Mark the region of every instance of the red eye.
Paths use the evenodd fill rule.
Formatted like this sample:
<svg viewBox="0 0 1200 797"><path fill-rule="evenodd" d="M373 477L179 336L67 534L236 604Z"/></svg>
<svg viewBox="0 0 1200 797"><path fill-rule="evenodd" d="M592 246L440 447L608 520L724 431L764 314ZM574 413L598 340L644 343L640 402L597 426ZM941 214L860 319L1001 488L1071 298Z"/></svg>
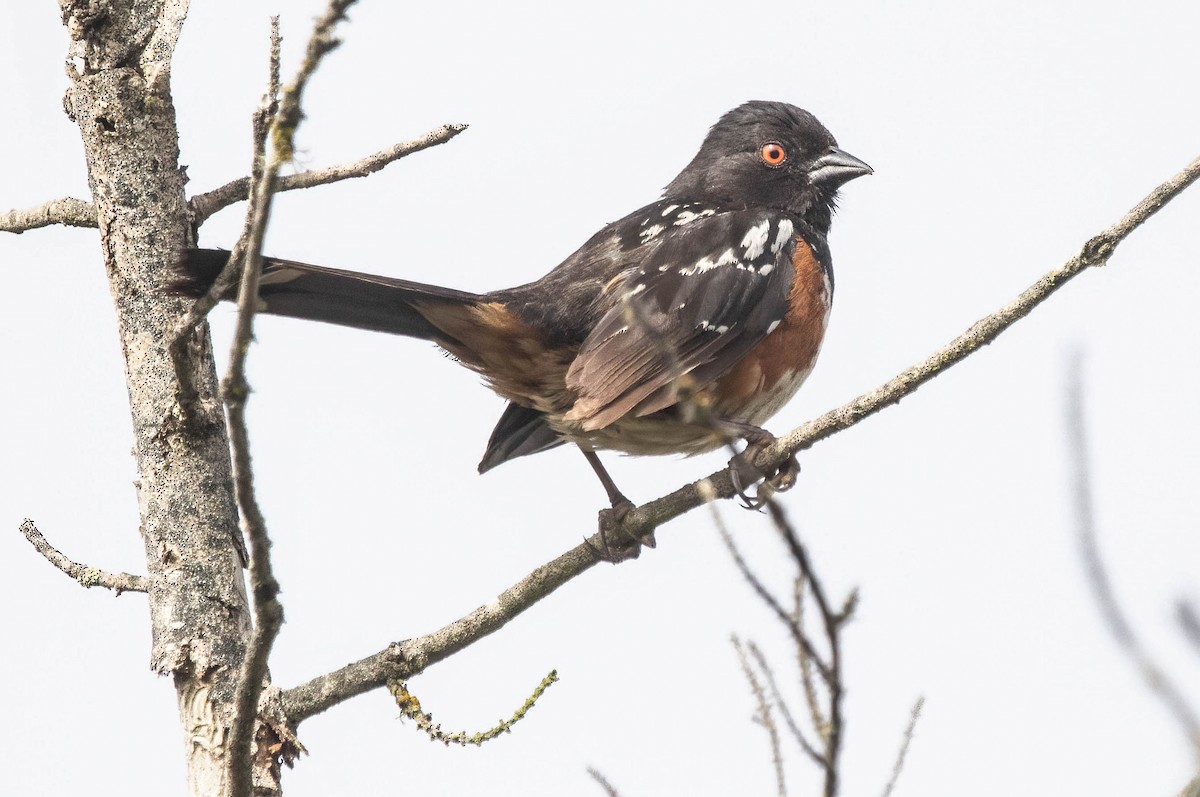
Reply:
<svg viewBox="0 0 1200 797"><path fill-rule="evenodd" d="M764 145L761 149L759 154L764 163L770 166L780 166L785 162L787 155L783 147L779 143L771 142Z"/></svg>

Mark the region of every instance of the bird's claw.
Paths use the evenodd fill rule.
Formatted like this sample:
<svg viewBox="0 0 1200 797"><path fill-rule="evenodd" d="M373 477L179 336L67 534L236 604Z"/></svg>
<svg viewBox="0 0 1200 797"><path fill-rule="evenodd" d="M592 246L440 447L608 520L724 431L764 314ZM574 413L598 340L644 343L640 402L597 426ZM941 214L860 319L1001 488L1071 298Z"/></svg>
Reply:
<svg viewBox="0 0 1200 797"><path fill-rule="evenodd" d="M635 507L632 502L626 499L617 503L611 508L602 509L598 514L598 531L601 545L597 545L585 538L585 543L600 560L615 563L639 557L642 547L653 548L657 546L653 530L639 536L631 534L622 527L627 514Z"/></svg>
<svg viewBox="0 0 1200 797"><path fill-rule="evenodd" d="M756 511L761 510L775 494L785 492L795 485L800 469L799 463L794 455L790 455L787 461L772 473L766 474L759 471L754 462L758 455L768 444L760 442L750 442L746 449L732 458L729 464L730 477L736 494L741 500L744 508ZM759 478L764 479L752 495L749 489Z"/></svg>

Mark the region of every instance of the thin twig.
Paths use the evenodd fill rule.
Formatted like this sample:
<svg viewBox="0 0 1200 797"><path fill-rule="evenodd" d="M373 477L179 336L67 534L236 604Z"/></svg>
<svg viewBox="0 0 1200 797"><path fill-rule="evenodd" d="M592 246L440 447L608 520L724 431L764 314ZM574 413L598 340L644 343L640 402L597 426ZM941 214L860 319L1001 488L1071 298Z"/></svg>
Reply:
<svg viewBox="0 0 1200 797"><path fill-rule="evenodd" d="M740 639L734 634L732 641L744 675L756 700L758 710L755 718L767 731L777 783L777 791L780 797L786 797L786 786L784 777L783 762L778 730L771 713L771 704L750 664Z"/></svg>
<svg viewBox="0 0 1200 797"><path fill-rule="evenodd" d="M57 568L86 588L98 586L111 590L118 596L124 592L148 592L149 582L145 577L126 573L112 573L75 562L51 545L36 527L32 520L24 519L20 526L20 531L41 555Z"/></svg>
<svg viewBox="0 0 1200 797"><path fill-rule="evenodd" d="M226 270L240 270L239 310L227 374L221 386L226 406L234 475L235 496L250 547L250 577L255 625L244 656L234 698L230 734L229 773L230 791L233 797L249 797L253 788L253 760L251 749L262 687L267 677L269 654L284 618L278 595L280 587L272 572L269 553L270 543L265 520L256 501L244 405L249 392L245 371L261 269L261 248L271 204L272 186L279 167L277 156L267 153L267 139L274 122L279 94L280 37L278 16L271 19L268 90L254 116L252 173L254 177L243 231Z"/></svg>
<svg viewBox="0 0 1200 797"><path fill-rule="evenodd" d="M804 647L797 645L796 653L801 683L806 703L808 707L812 726L820 732L828 723L821 708L813 672L814 668L813 661ZM804 618L805 594L807 590L805 574L800 571L794 581L794 597L793 622L799 627L803 628Z"/></svg>
<svg viewBox="0 0 1200 797"><path fill-rule="evenodd" d="M924 697L919 697L912 708L910 719L906 727L898 753L892 771L891 776L882 793L882 797L890 797L902 771L904 764L924 702Z"/></svg>
<svg viewBox="0 0 1200 797"><path fill-rule="evenodd" d="M823 679L827 680L830 676L829 668L806 635L802 627L793 621L788 613L749 567L728 530L715 502L710 500L709 505L711 509L714 524L734 562L739 571L758 596L775 614L780 621L788 628L797 644L811 659Z"/></svg>
<svg viewBox="0 0 1200 797"><path fill-rule="evenodd" d="M283 693L288 717L297 723L353 696L383 686L389 677L407 677L499 628L598 562L594 549L602 549L605 541L598 532L587 541L535 570L506 590L496 604L488 604L428 635L390 646L336 671L321 675ZM1065 266L1047 273L1013 302L972 326L969 330L945 348L876 389L790 432L760 457L757 466L778 467L791 454L807 448L908 395L930 379L994 339L1084 268L1106 261L1121 240L1200 176L1200 158L1155 190L1105 232L1089 241ZM736 494L727 469L722 469L628 512L618 533L637 538L715 498L730 498Z"/></svg>
<svg viewBox="0 0 1200 797"><path fill-rule="evenodd" d="M234 254L242 252L239 312L228 372L222 386L228 414L236 496L251 548L250 582L254 601L255 626L244 658L236 692L230 734L229 776L232 797L249 797L253 785L251 747L262 685L266 678L270 651L285 617L278 595L280 589L270 564L270 542L264 518L256 501L244 407L249 390L244 367L251 339L253 315L258 298L262 246L280 167L293 158L295 134L302 119L301 102L302 92L324 56L339 44L332 34L354 0L331 0L308 40L305 57L292 83L280 93L280 42L277 17L272 19L269 89L255 117L255 152L246 225Z"/></svg>
<svg viewBox="0 0 1200 797"><path fill-rule="evenodd" d="M598 769L589 766L587 769L588 774L603 788L608 797L620 797L619 793L616 789L605 777Z"/></svg>
<svg viewBox="0 0 1200 797"><path fill-rule="evenodd" d="M0 232L10 232L15 234L56 224L75 227L94 228L98 227L97 209L94 204L72 197L57 199L32 208L10 210L0 215Z"/></svg>
<svg viewBox="0 0 1200 797"><path fill-rule="evenodd" d="M353 162L318 170L310 170L280 177L275 188L276 193L325 185L348 179L365 177L379 171L394 162L406 156L445 143L468 128L466 124L445 124L415 139L395 144L388 148ZM241 177L212 190L195 196L188 202L193 227L197 229L214 214L227 207L247 199L251 181L250 177Z"/></svg>
<svg viewBox="0 0 1200 797"><path fill-rule="evenodd" d="M1088 581L1107 628L1123 651L1135 665L1149 689L1166 707L1178 722L1200 763L1200 724L1192 707L1174 682L1144 648L1118 601L1099 548L1092 493L1088 439L1084 417L1081 357L1077 352L1068 365L1068 380L1066 421L1072 470L1071 477L1078 544Z"/></svg>
<svg viewBox="0 0 1200 797"><path fill-rule="evenodd" d="M822 758L825 769L824 797L832 797L837 793L840 774L838 768L843 736L843 721L842 708L844 689L842 678L840 632L850 615L853 604L851 599L847 600L841 612L832 611L821 582L798 536L779 503L767 496L765 506L776 528L787 545L795 563L817 605L829 652L829 659L826 665L819 669L826 687L827 703L826 722L820 729L825 748Z"/></svg>
<svg viewBox="0 0 1200 797"><path fill-rule="evenodd" d="M823 761L821 755L807 739L796 722L786 702L782 696L775 679L773 670L769 665L764 655L759 648L753 641L749 641L747 646L766 682L770 691L775 706L783 717L787 726L800 747L818 766L823 766ZM814 716L814 726L820 736L823 723L818 723Z"/></svg>
<svg viewBox="0 0 1200 797"><path fill-rule="evenodd" d="M502 733L509 733L514 725L523 719L548 688L559 680L556 670L551 671L539 684L531 694L509 719L500 721L497 725L485 731L472 734L461 732L444 732L440 724L434 724L432 714L425 712L416 696L411 693L404 681L394 681L388 684L389 691L393 696L404 717L414 720L419 730L427 734L432 741L439 741L448 746L452 744L464 747L470 745L480 746L499 737Z"/></svg>

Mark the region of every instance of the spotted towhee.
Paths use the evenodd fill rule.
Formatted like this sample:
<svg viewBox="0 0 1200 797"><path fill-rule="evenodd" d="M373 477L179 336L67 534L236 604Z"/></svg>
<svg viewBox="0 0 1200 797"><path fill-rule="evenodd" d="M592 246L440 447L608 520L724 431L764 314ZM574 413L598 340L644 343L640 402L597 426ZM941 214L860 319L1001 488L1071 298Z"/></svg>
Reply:
<svg viewBox="0 0 1200 797"><path fill-rule="evenodd" d="M481 294L270 258L264 260L258 311L429 339L486 379L508 402L478 467L481 473L512 459L573 442L588 456L616 508L629 505L600 465L594 449L614 449L634 454L700 453L739 437L756 450L774 439L759 427L796 393L814 365L827 323L834 286L828 237L838 187L872 169L836 146L835 139L812 114L789 104L753 100L727 113L713 126L695 157L665 189L663 198L609 224L546 276L526 285ZM207 290L229 257L225 251L191 250L184 258L175 291L197 297Z"/></svg>

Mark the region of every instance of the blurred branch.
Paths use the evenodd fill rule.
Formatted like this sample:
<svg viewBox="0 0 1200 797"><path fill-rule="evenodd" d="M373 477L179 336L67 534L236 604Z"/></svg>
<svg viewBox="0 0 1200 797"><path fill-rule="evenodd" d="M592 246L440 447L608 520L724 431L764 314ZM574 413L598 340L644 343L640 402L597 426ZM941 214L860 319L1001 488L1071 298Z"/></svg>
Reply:
<svg viewBox="0 0 1200 797"><path fill-rule="evenodd" d="M0 215L0 232L10 232L15 234L56 224L68 226L94 228L98 227L97 210L94 204L71 197L56 199L32 208L10 210Z"/></svg>
<svg viewBox="0 0 1200 797"><path fill-rule="evenodd" d="M1185 637L1198 652L1200 652L1200 621L1195 608L1189 601L1180 599L1176 604L1176 615L1177 621Z"/></svg>
<svg viewBox="0 0 1200 797"><path fill-rule="evenodd" d="M145 577L124 573L112 573L75 562L51 545L36 527L32 520L26 519L20 524L20 531L41 555L57 568L86 588L98 586L113 590L117 596L124 592L139 592L144 593L148 591L148 581Z"/></svg>
<svg viewBox="0 0 1200 797"><path fill-rule="evenodd" d="M827 658L822 657L804 626L803 595L796 596L796 610L791 614L786 613L745 561L723 521L715 504L710 504L715 524L735 564L759 597L785 626L796 643L801 680L814 732L820 740L819 746L809 742L780 693L771 668L756 646L751 645L751 651L771 690L772 698L802 751L824 771L824 797L833 797L838 791L840 777L838 768L843 736L842 704L844 695L841 666L840 632L851 616L856 603L856 593L852 591L838 612L831 608L822 585L798 536L776 501L767 495L762 500L791 555L798 572L795 582L798 589L809 593L818 607L819 620L829 653ZM760 715L764 714L761 704L765 699L762 689L735 638L744 672L760 702ZM771 736L773 750L777 750L778 739L773 722L764 722ZM820 676L825 706L821 706L817 686L811 674L813 669ZM777 777L782 794L783 785L781 764L777 762Z"/></svg>
<svg viewBox="0 0 1200 797"><path fill-rule="evenodd" d="M771 750L779 797L786 797L786 787L783 768L783 761L778 730L771 713L772 706L749 661L740 639L735 635L731 638L743 672L757 703L756 722L763 726L767 733Z"/></svg>
<svg viewBox="0 0 1200 797"><path fill-rule="evenodd" d="M914 735L915 728L924 704L924 697L919 697L913 706L909 722L906 727L893 769L891 776L882 793L882 797L890 797L902 771L906 757Z"/></svg>
<svg viewBox="0 0 1200 797"><path fill-rule="evenodd" d="M771 696L787 726L800 747L819 766L822 762L821 756L804 735L792 714L778 687L773 670L756 644L751 640L747 646L765 680L771 692ZM826 724L816 703L815 688L811 697L813 702L810 706L812 713L810 717L819 735ZM807 662L808 658L801 653L800 659ZM811 679L811 666L809 671Z"/></svg>
<svg viewBox="0 0 1200 797"><path fill-rule="evenodd" d="M445 124L416 139L399 143L356 161L319 170L309 170L278 178L274 191L279 192L309 188L349 179L365 177L408 155L445 143L468 128L466 124ZM213 190L194 196L189 202L193 227L197 229L214 214L231 205L247 199L253 177L242 177L229 182Z"/></svg>
<svg viewBox="0 0 1200 797"><path fill-rule="evenodd" d="M611 784L600 771L593 767L588 767L587 772L604 790L608 797L620 797L619 792Z"/></svg>
<svg viewBox="0 0 1200 797"><path fill-rule="evenodd" d="M1079 548L1086 575L1106 626L1123 651L1135 665L1148 688L1167 708L1179 724L1200 762L1200 725L1194 711L1176 685L1145 649L1124 612L1116 596L1099 548L1097 537L1090 469L1090 459L1084 411L1081 356L1077 353L1067 365L1068 383L1066 409L1066 420L1071 467L1072 490Z"/></svg>

